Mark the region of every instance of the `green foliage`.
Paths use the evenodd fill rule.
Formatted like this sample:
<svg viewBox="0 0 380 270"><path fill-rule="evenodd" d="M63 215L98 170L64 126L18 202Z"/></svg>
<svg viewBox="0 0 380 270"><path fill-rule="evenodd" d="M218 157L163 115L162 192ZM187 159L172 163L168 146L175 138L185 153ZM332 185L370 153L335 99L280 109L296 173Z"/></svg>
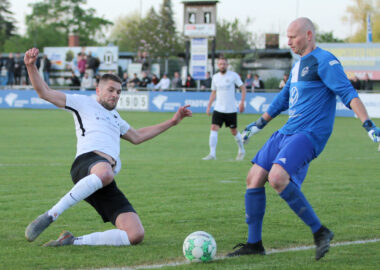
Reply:
<svg viewBox="0 0 380 270"><path fill-rule="evenodd" d="M246 241L247 231L244 215L245 178L251 165L250 160L272 133L286 122L287 117L279 116L268 124L246 147L247 156L242 163L233 160L237 152L237 147L228 129L220 129L217 152L218 160L209 162L200 159L208 153L208 143L210 119L206 114L197 114L150 141L136 146L123 141L121 145L122 170L116 177L117 185L127 196L139 214L145 229L146 236L142 245L123 247L108 247L71 246L59 248L42 247L43 243L58 236L62 230L69 230L76 236L114 228L111 224L103 222L94 209L82 201L65 213L31 244L24 239L24 230L28 223L55 204L72 186L69 170L74 157L76 142L72 116L63 110L32 110L2 109L0 113L0 167L1 186L0 191L0 269L56 269L134 268L134 266L164 264L174 262L185 262L182 250L183 241L188 234L197 230L203 230L212 234L218 245L218 256L224 256L235 244ZM332 136L323 153L311 163L308 175L302 187L303 192L324 224L335 232L333 243L380 238L379 191L379 154L376 150L377 145L370 141L359 120L354 118L337 118ZM302 251L274 252L266 256L246 256L230 259L222 259L206 264L189 264L163 268L168 269L216 269L220 270L241 269L339 269L378 269L380 243L367 243L333 247L322 261L315 262L312 236L309 229L296 216L270 186L266 185L267 206L263 227L263 243L268 251L307 246L312 248ZM172 118L172 113L119 112L136 129ZM239 114L239 129L256 119L257 115Z"/></svg>
<svg viewBox="0 0 380 270"><path fill-rule="evenodd" d="M3 50L5 52L24 52L28 49L32 47L33 47L33 41L26 37L21 36L17 35L15 35L5 40Z"/></svg>
<svg viewBox="0 0 380 270"><path fill-rule="evenodd" d="M281 80L281 79L273 77L274 78L268 78L264 83L265 89L277 89L279 88L279 84Z"/></svg>
<svg viewBox="0 0 380 270"><path fill-rule="evenodd" d="M43 0L43 1L30 4L32 8L32 13L26 16L27 32L28 36L32 38L35 44L40 47L51 46L67 46L67 42L69 33L78 34L81 46L87 46L101 44L105 41L105 32L112 22L95 15L95 8L84 9L80 6L86 4L87 0ZM46 32L56 34L45 37ZM48 42L47 38L54 38L52 42Z"/></svg>
<svg viewBox="0 0 380 270"><path fill-rule="evenodd" d="M316 36L316 42L323 43L340 43L344 42L344 40L337 38L333 36L333 32L331 31L332 32L317 33Z"/></svg>
<svg viewBox="0 0 380 270"><path fill-rule="evenodd" d="M12 17L13 13L10 9L10 4L8 0L0 0L0 50L4 50L4 44L7 39L15 35L16 25L15 27L16 20Z"/></svg>
<svg viewBox="0 0 380 270"><path fill-rule="evenodd" d="M353 0L354 4L347 7L346 11L349 14L342 19L347 23L352 23L357 26L357 32L352 35L349 39L349 42L366 42L367 28L367 23L366 21L367 17L367 13L371 13L372 25L372 32L373 42L380 42L380 12L379 14L380 6L380 0L375 1L369 0Z"/></svg>
<svg viewBox="0 0 380 270"><path fill-rule="evenodd" d="M154 57L166 57L170 55L175 55L179 52L183 51L184 44L181 36L176 31L171 4L171 0L164 0L159 14L157 14L153 7L149 11L145 17L141 18L137 13L131 14L118 18L111 32L111 40L116 43L121 51L145 51Z"/></svg>
<svg viewBox="0 0 380 270"><path fill-rule="evenodd" d="M235 21L230 22L226 20L218 21L217 24L216 49L219 50L233 50L238 51L252 48L254 45L252 34L247 28L250 23L249 19L243 24L237 19L233 20Z"/></svg>

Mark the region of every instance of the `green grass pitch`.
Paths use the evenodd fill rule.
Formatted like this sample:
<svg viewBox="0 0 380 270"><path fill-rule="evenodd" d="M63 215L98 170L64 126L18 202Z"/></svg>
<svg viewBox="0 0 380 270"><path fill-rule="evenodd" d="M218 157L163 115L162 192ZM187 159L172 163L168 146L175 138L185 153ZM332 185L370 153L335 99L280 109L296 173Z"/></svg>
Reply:
<svg viewBox="0 0 380 270"><path fill-rule="evenodd" d="M244 213L245 177L251 165L250 159L276 129L285 124L286 116L280 116L270 123L263 131L252 138L246 149L247 155L244 161L236 163L237 146L229 131L224 128L220 130L216 161L201 161L202 157L208 154L208 143L210 119L206 114L197 114L149 142L136 146L124 141L121 145L122 170L115 180L131 201L141 217L146 233L144 241L141 245L124 247L98 247L74 246L58 248L41 247L43 243L58 236L62 230L69 230L77 236L113 228L111 224L105 224L90 206L82 202L67 211L31 244L24 239L24 231L27 224L54 204L72 187L69 172L75 153L75 139L73 119L70 113L59 110L0 110L0 269L86 269L165 264L185 260L182 254L182 242L189 233L200 230L206 231L213 235L218 245L217 256L224 256L237 242L245 242L247 234ZM371 142L358 119L337 118L333 133L323 153L311 163L308 175L303 185L303 191L324 224L335 232L333 243L380 238L380 154L377 150L377 145ZM322 261L314 261L314 249L277 253L259 257L253 256L219 260L205 264L167 266L162 269L378 269L380 261L380 242L333 247ZM313 245L312 235L308 229L271 188L267 186L267 210L264 220L263 241L267 251ZM168 119L173 114L161 113L121 112L122 116L135 128L151 125ZM239 115L240 130L247 124L257 119L258 115L244 115Z"/></svg>

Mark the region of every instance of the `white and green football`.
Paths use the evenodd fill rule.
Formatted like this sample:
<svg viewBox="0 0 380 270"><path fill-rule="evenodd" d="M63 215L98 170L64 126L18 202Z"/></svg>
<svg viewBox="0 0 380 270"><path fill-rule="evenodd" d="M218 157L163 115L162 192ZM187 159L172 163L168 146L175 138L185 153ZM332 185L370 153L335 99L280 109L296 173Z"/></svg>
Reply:
<svg viewBox="0 0 380 270"><path fill-rule="evenodd" d="M191 262L208 262L215 258L217 247L215 240L209 233L202 231L196 231L187 236L183 244L183 253L187 260Z"/></svg>

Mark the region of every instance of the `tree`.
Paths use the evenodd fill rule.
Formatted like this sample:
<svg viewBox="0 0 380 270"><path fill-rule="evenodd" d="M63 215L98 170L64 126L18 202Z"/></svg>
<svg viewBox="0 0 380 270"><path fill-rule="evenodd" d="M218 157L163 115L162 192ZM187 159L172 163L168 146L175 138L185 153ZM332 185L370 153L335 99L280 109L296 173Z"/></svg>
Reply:
<svg viewBox="0 0 380 270"><path fill-rule="evenodd" d="M235 19L234 21L230 22L226 20L223 20L217 23L216 50L230 50L239 51L252 48L254 44L251 32L247 30L248 25L250 24L250 20L248 18L245 24L241 24L239 20Z"/></svg>
<svg viewBox="0 0 380 270"><path fill-rule="evenodd" d="M0 50L3 50L3 46L5 41L9 38L13 36L16 29L15 23L15 19L12 17L13 13L10 9L10 4L8 0L0 0Z"/></svg>
<svg viewBox="0 0 380 270"><path fill-rule="evenodd" d="M81 5L86 4L87 0L44 0L30 5L32 8L32 13L26 16L27 31L27 35L34 40L35 45L40 47L47 46L67 46L68 35L71 33L79 35L80 46L98 45L105 41L105 30L113 23L103 18L95 16L95 10L91 8L86 10L81 7ZM44 36L53 32L53 36ZM50 38L54 38L53 42L48 41Z"/></svg>
<svg viewBox="0 0 380 270"><path fill-rule="evenodd" d="M153 7L152 7L144 18L140 18L137 13L127 15L120 18L116 21L111 34L111 40L116 43L121 51L145 51L154 57L166 57L170 55L174 55L183 50L184 46L183 39L176 31L170 0L164 0L160 10L160 14L157 14Z"/></svg>
<svg viewBox="0 0 380 270"><path fill-rule="evenodd" d="M355 5L348 6L346 10L349 15L343 17L343 21L348 22L354 25L358 25L356 33L349 37L350 42L366 42L367 24L367 14L370 13L372 18L372 33L374 42L380 42L380 12L379 14L380 6L380 0L376 0L376 7L373 2L374 1L368 0L353 0Z"/></svg>

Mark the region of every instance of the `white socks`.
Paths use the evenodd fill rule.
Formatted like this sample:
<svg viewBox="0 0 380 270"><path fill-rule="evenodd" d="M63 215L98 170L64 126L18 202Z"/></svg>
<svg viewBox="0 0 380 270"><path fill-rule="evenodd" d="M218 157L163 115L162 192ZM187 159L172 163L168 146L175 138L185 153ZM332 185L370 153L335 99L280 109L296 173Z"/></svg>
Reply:
<svg viewBox="0 0 380 270"><path fill-rule="evenodd" d="M130 242L127 234L125 231L117 229L112 229L107 231L101 232L97 232L82 236L75 239L73 244L76 245L100 245L119 246L130 245Z"/></svg>
<svg viewBox="0 0 380 270"><path fill-rule="evenodd" d="M210 155L214 156L215 158L216 154L216 148L218 140L218 132L216 131L211 130L210 133L209 139Z"/></svg>
<svg viewBox="0 0 380 270"><path fill-rule="evenodd" d="M237 142L239 149L239 153L245 153L245 151L243 141L241 135L239 131L237 131L237 133L234 137L236 142Z"/></svg>
<svg viewBox="0 0 380 270"><path fill-rule="evenodd" d="M89 196L99 189L103 187L101 179L95 174L91 174L78 181L70 191L60 199L60 201L49 210L48 214L53 217L53 220L56 220L60 214L61 214L67 209Z"/></svg>

